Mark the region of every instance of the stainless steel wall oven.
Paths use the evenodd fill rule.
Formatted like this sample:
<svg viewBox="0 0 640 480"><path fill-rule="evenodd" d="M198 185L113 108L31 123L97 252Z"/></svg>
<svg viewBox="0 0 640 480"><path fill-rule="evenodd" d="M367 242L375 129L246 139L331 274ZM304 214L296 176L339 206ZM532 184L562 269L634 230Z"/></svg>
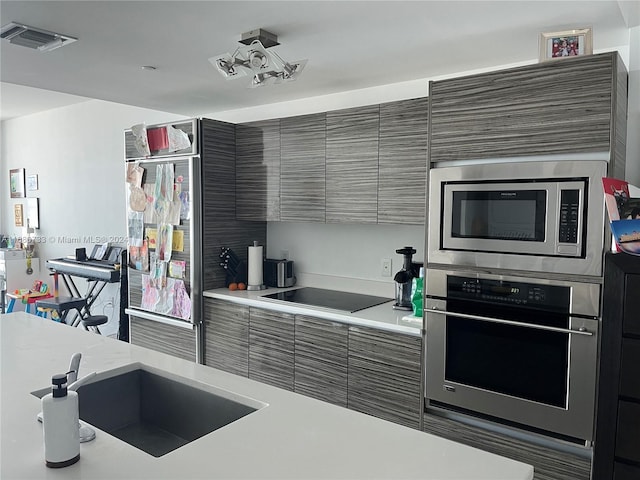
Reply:
<svg viewBox="0 0 640 480"><path fill-rule="evenodd" d="M426 329L426 405L490 417L579 443L592 441L598 346L600 284L475 273L430 268L425 275L428 288L425 307Z"/></svg>

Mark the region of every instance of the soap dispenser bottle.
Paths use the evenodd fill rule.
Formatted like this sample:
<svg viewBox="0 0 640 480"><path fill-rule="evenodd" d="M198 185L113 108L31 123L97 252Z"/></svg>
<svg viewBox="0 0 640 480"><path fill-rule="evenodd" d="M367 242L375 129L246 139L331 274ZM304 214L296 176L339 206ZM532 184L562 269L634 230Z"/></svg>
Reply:
<svg viewBox="0 0 640 480"><path fill-rule="evenodd" d="M42 409L44 440L45 462L47 467L56 468L65 467L76 463L80 457L78 393L74 391L67 391L67 374L59 374L52 377L52 392L42 398Z"/></svg>

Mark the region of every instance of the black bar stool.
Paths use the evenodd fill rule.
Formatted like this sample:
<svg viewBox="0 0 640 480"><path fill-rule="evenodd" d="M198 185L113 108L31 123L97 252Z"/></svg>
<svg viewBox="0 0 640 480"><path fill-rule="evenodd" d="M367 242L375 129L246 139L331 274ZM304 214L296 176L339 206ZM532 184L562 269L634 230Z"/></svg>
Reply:
<svg viewBox="0 0 640 480"><path fill-rule="evenodd" d="M107 324L108 318L106 315L93 315L85 318L81 320L82 324L88 331L91 327L95 333L100 334L99 325Z"/></svg>
<svg viewBox="0 0 640 480"><path fill-rule="evenodd" d="M75 297L55 297L36 301L36 310L40 309L40 308L53 310L57 312L61 322L66 323L67 314L72 310L76 310L78 314L71 325L72 326L78 326L83 317L82 315L82 311L86 306L86 299Z"/></svg>

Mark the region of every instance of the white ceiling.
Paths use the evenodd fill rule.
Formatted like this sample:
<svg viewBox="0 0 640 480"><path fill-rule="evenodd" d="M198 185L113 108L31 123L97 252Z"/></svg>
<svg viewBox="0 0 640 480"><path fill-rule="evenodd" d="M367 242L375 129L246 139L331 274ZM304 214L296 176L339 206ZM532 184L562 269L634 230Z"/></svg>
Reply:
<svg viewBox="0 0 640 480"><path fill-rule="evenodd" d="M0 119L8 119L93 98L191 116L297 99L537 59L539 33L592 26L595 49L604 50L629 44L629 28L638 25L638 1L359 1L0 1L0 26L12 21L78 38L76 43L45 53L0 41ZM287 61L309 59L298 81L249 90L249 77L226 81L208 61L210 57L235 50L242 33L261 27L277 35L280 45L272 48ZM142 70L143 64L157 67L155 71Z"/></svg>

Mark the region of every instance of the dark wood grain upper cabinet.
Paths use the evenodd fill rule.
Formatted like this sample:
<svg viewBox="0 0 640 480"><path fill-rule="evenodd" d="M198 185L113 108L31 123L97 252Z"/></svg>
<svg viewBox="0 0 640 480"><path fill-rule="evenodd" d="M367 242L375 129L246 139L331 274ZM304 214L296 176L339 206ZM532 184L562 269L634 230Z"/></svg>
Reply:
<svg viewBox="0 0 640 480"><path fill-rule="evenodd" d="M378 209L378 224L407 224L422 225L425 221L428 123L428 98L419 98L388 103L380 105L379 148Z"/></svg>
<svg viewBox="0 0 640 480"><path fill-rule="evenodd" d="M280 132L281 140L280 189L280 221L325 222L325 163L326 141L326 113L315 114L281 119Z"/></svg>
<svg viewBox="0 0 640 480"><path fill-rule="evenodd" d="M280 220L280 119L276 119L236 125L236 218L241 220L274 221Z"/></svg>
<svg viewBox="0 0 640 480"><path fill-rule="evenodd" d="M617 52L565 59L430 83L430 129L429 146L431 163L444 161L554 154L612 151L614 156L622 153L626 128L626 73Z"/></svg>
<svg viewBox="0 0 640 480"><path fill-rule="evenodd" d="M326 141L326 223L377 223L378 163L379 105L374 105L343 110L327 112L326 117L327 126Z"/></svg>

